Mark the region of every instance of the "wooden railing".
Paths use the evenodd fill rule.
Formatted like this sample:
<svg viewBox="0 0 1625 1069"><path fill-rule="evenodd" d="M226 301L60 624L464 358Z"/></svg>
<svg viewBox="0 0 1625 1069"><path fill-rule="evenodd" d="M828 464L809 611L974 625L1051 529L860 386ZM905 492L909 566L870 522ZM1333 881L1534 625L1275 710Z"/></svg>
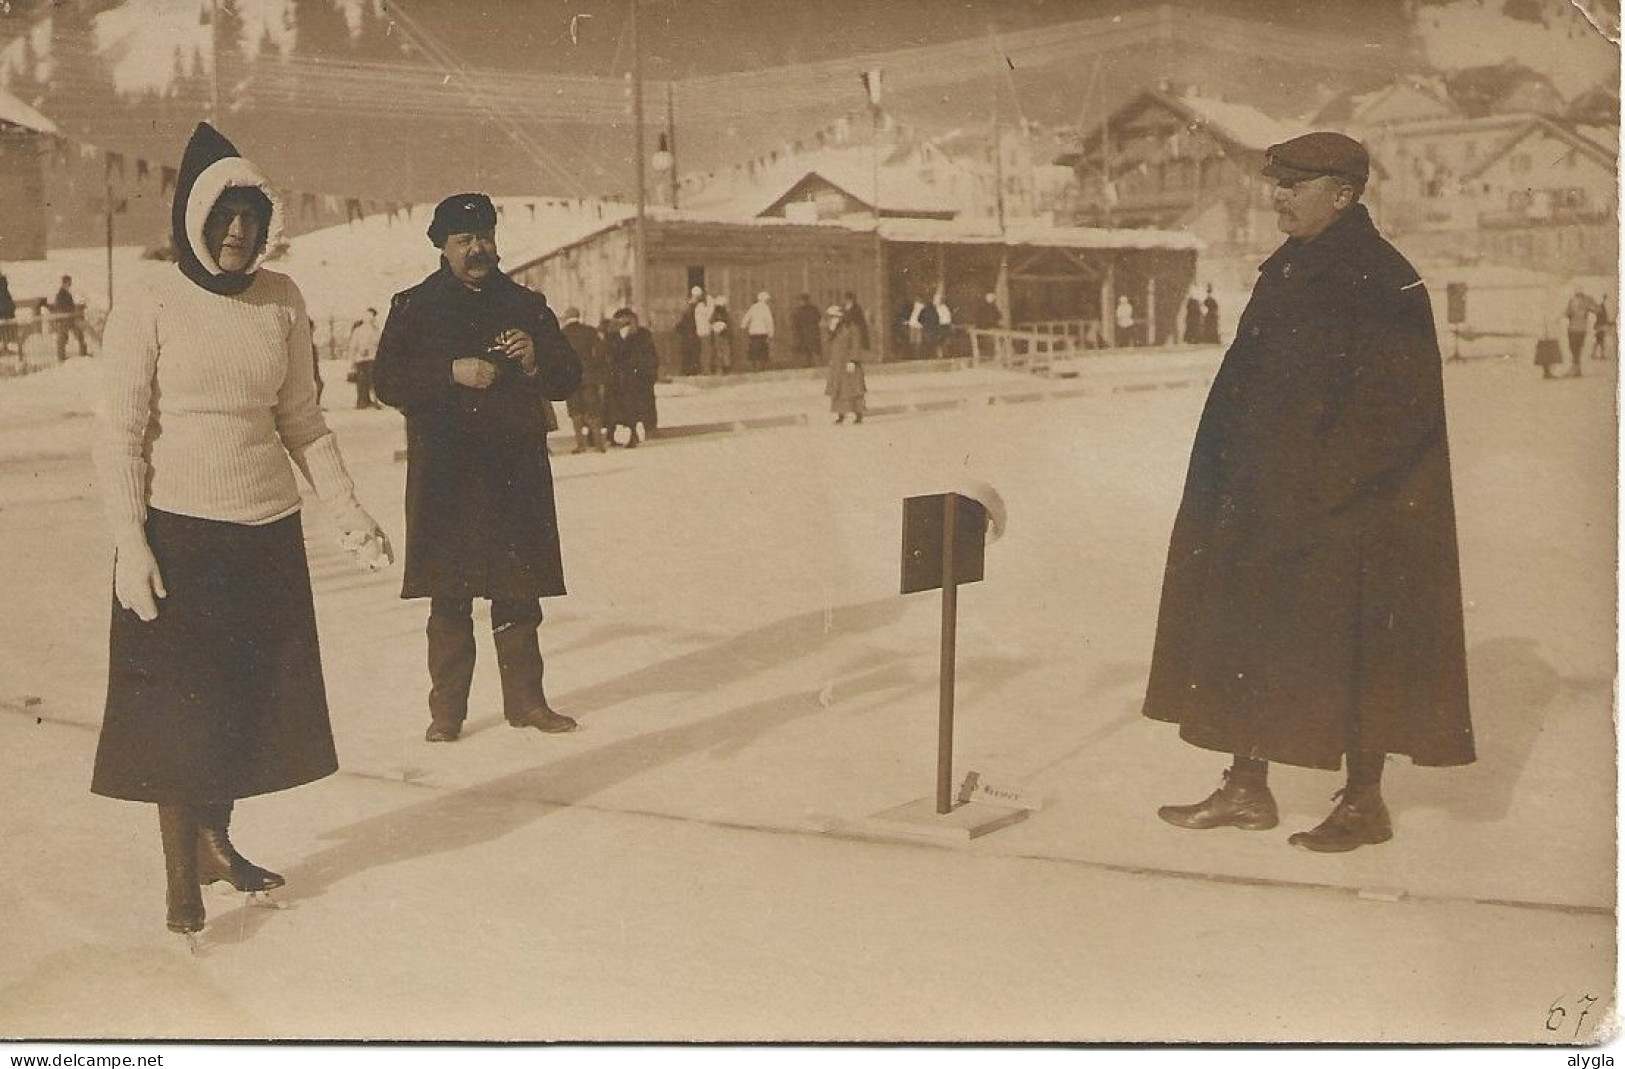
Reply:
<svg viewBox="0 0 1625 1069"><path fill-rule="evenodd" d="M973 329L968 331L973 361L978 364L989 363L1011 368L1042 373L1048 371L1051 361L1075 357L1108 348L1097 320L1055 320L1020 324L1014 329Z"/></svg>
<svg viewBox="0 0 1625 1069"><path fill-rule="evenodd" d="M1012 328L1016 331L1055 335L1065 335L1078 341L1083 347L1094 348L1104 348L1109 345L1102 332L1100 321L1093 319L1062 319L1060 320L1039 321L1017 324Z"/></svg>
<svg viewBox="0 0 1625 1069"><path fill-rule="evenodd" d="M100 324L90 321L81 311L72 313L44 312L40 314L23 313L14 319L0 319L0 377L12 377L40 370L58 364L58 348L64 349L67 356L78 356L79 343L66 324L77 319L91 352L100 350ZM59 334L64 334L65 347L59 341Z"/></svg>

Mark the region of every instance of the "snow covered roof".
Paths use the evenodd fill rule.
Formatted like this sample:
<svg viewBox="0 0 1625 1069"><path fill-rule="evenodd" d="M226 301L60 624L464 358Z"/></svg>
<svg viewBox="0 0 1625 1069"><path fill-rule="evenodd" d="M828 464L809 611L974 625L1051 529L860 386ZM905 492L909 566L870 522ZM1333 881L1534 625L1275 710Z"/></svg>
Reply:
<svg viewBox="0 0 1625 1069"><path fill-rule="evenodd" d="M1270 146L1307 132L1311 128L1298 121L1275 118L1252 106L1186 92L1182 93L1147 90L1131 100L1083 138L1077 150L1059 155L1055 162L1068 166L1099 146L1103 130L1109 125L1114 130L1125 121L1149 109L1161 108L1189 124L1203 128L1219 140L1245 150L1261 153Z"/></svg>
<svg viewBox="0 0 1625 1069"><path fill-rule="evenodd" d="M1486 172L1532 134L1538 131L1570 144L1610 171L1614 170L1618 152L1618 131L1613 131L1611 140L1604 135L1598 135L1604 139L1599 142L1563 124L1541 116L1533 116L1524 127L1489 154L1479 165L1462 177L1468 181Z"/></svg>
<svg viewBox="0 0 1625 1069"><path fill-rule="evenodd" d="M712 181L683 195L683 207L744 219L754 217L771 208L804 179L814 174L867 205L876 198L875 156L868 145L796 153L760 169L735 168L716 176ZM954 195L958 166L945 158L925 163L909 153L883 150L879 173L878 193L881 211L901 213L948 213L965 208L964 197Z"/></svg>
<svg viewBox="0 0 1625 1069"><path fill-rule="evenodd" d="M425 233L434 205L422 204L390 217L375 215L308 233L289 240L287 252L266 263L267 268L291 275L303 291L311 315L320 321L327 316L353 317L369 306L384 311L394 293L415 284L436 269L438 255ZM531 262L550 251L631 217L632 206L613 202L518 196L492 198L500 211L497 238L504 268Z"/></svg>
<svg viewBox="0 0 1625 1069"><path fill-rule="evenodd" d="M1314 118L1316 125L1347 123L1358 125L1374 122L1412 122L1424 119L1460 117L1460 110L1449 99L1444 83L1436 78L1410 74L1404 74L1371 88L1353 90L1334 97L1318 111ZM1400 110L1395 114L1396 104Z"/></svg>
<svg viewBox="0 0 1625 1069"><path fill-rule="evenodd" d="M10 93L0 90L0 122L6 123L49 135L57 135L59 131L51 121L38 111Z"/></svg>
<svg viewBox="0 0 1625 1069"><path fill-rule="evenodd" d="M1620 127L1616 125L1603 125L1573 124L1572 131L1578 136L1593 143L1599 148L1615 156L1618 155L1620 144Z"/></svg>
<svg viewBox="0 0 1625 1069"><path fill-rule="evenodd" d="M1001 230L995 222L988 220L883 219L879 227L880 236L888 241L954 244L1000 245L1101 250L1200 250L1205 244L1191 232L1145 228L1103 228L1054 226L1027 220L1011 222Z"/></svg>
<svg viewBox="0 0 1625 1069"><path fill-rule="evenodd" d="M1197 251L1206 245L1191 232L1140 228L1096 228L1053 226L1032 219L1009 222L1002 231L994 221L977 219L960 220L896 218L881 220L877 233L886 241L934 244L991 245L1099 250L1142 250ZM651 209L648 216L653 223L687 223L725 227L811 227L859 233L874 233L876 229L872 216L836 221L801 222L778 217L764 217L745 220L714 214L666 209ZM632 223L631 217L602 226L525 260L505 256L505 266L515 271Z"/></svg>
<svg viewBox="0 0 1625 1069"><path fill-rule="evenodd" d="M1270 146L1307 132L1308 128L1300 122L1277 119L1251 106L1187 93L1176 96L1155 92L1155 97L1227 140L1244 147L1262 151Z"/></svg>

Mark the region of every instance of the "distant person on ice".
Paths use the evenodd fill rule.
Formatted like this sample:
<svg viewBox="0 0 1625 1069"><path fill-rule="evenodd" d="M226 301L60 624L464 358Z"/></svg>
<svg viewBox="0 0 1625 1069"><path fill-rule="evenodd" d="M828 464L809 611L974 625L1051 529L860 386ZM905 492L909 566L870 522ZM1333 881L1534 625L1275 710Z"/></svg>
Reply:
<svg viewBox="0 0 1625 1069"><path fill-rule="evenodd" d="M1193 287L1189 292L1185 306L1184 340L1186 344L1199 344L1202 339L1202 304Z"/></svg>
<svg viewBox="0 0 1625 1069"><path fill-rule="evenodd" d="M22 354L19 326L16 322L16 305L9 288L9 282L4 274L0 272L0 356L9 348L14 348L20 358Z"/></svg>
<svg viewBox="0 0 1625 1069"><path fill-rule="evenodd" d="M259 892L283 885L283 877L244 860L227 837L234 800L304 784L334 773L337 765L324 688L294 466L308 479L335 520L344 545L373 568L392 560L388 539L355 499L352 481L316 402L305 301L291 278L258 267L282 212L264 176L211 126L199 124L180 163L171 219L178 268L122 293L109 315L104 340L102 403L95 450L101 492L115 547L108 695L91 788L98 795L157 804L167 879L167 926L175 932L198 932L206 919L199 884L224 881L240 891Z"/></svg>
<svg viewBox="0 0 1625 1069"><path fill-rule="evenodd" d="M50 304L51 311L56 315L55 323L58 361L63 363L67 358L67 340L70 333L74 336L80 357L88 355L83 329L81 309L72 292L72 276L65 275L60 278L60 285Z"/></svg>
<svg viewBox="0 0 1625 1069"><path fill-rule="evenodd" d="M829 309L830 333L828 346L829 362L826 379L826 395L830 397L831 411L836 414L836 423L844 423L847 415L854 415L854 423L862 423L866 409L866 382L863 365L869 343L867 323L854 295L848 292L845 306L833 306Z"/></svg>
<svg viewBox="0 0 1625 1069"><path fill-rule="evenodd" d="M766 370L771 358L771 343L775 333L775 326L771 305L771 296L766 290L758 293L757 300L746 311L740 322L740 326L747 335L747 358L754 371Z"/></svg>
<svg viewBox="0 0 1625 1069"><path fill-rule="evenodd" d="M1378 233L1360 200L1370 170L1366 149L1342 134L1321 131L1270 147L1263 174L1275 181L1274 203L1286 241L1266 262L1213 384L1196 434L1184 494L1172 534L1144 713L1177 724L1185 742L1233 756L1221 786L1200 803L1162 807L1158 816L1179 828L1267 830L1278 823L1276 804L1267 784L1269 761L1347 773L1329 817L1287 841L1310 851L1339 852L1388 841L1393 827L1379 788L1387 754L1405 754L1417 765L1450 766L1473 762L1461 593L1440 358L1429 297L1414 268Z"/></svg>
<svg viewBox="0 0 1625 1069"><path fill-rule="evenodd" d="M402 598L431 598L426 632L430 683L428 743L457 741L466 718L476 656L472 612L473 598L488 598L506 721L514 727L561 733L576 728L576 721L553 710L545 695L538 631L543 615L539 599L566 593L546 433L544 402L565 398L578 386L583 368L543 296L513 281L499 269L495 207L483 193L449 196L436 207L427 236L441 251L439 268L421 283L394 296L378 348L375 379L379 399L405 413L408 442L405 573Z"/></svg>
<svg viewBox="0 0 1625 1069"><path fill-rule="evenodd" d="M609 369L603 350L603 341L598 330L582 322L579 309L572 306L565 310L562 330L581 363L583 371L579 387L566 399L567 412L572 422L575 454L583 453L590 447L602 453L607 449L603 422L606 392L609 380Z"/></svg>
<svg viewBox="0 0 1625 1069"><path fill-rule="evenodd" d="M355 408L360 409L383 408L372 396L372 387L377 348L380 335L376 309L368 306L365 318L356 322L347 341L356 393Z"/></svg>
<svg viewBox="0 0 1625 1069"><path fill-rule="evenodd" d="M626 448L635 448L639 443L638 424L643 424L645 436L652 439L658 428L655 387L658 376L658 355L651 333L640 325L636 314L630 307L622 307L613 314L610 330L604 342L604 352L610 378L607 425L609 444L616 445L615 434L617 426L624 425L630 431Z"/></svg>
<svg viewBox="0 0 1625 1069"><path fill-rule="evenodd" d="M680 367L682 375L696 375L702 372L702 331L708 336L710 307L702 287L696 285L691 287L689 296L673 329L679 343Z"/></svg>
<svg viewBox="0 0 1625 1069"><path fill-rule="evenodd" d="M1135 345L1135 334L1136 318L1134 306L1127 295L1119 295L1114 312L1115 340L1117 347L1129 347Z"/></svg>
<svg viewBox="0 0 1625 1069"><path fill-rule="evenodd" d="M792 336L796 365L802 367L813 366L822 352L822 318L808 293L802 293L792 314Z"/></svg>
<svg viewBox="0 0 1625 1069"><path fill-rule="evenodd" d="M1212 285L1208 284L1205 288L1205 296L1203 302L1201 333L1201 340L1207 344L1221 344L1219 324L1219 305L1213 293Z"/></svg>
<svg viewBox="0 0 1625 1069"><path fill-rule="evenodd" d="M1577 288L1565 307L1564 316L1567 326L1567 338L1569 346L1571 363L1570 377L1581 377L1582 372L1581 362L1586 340L1592 331L1592 321L1593 303L1590 297Z"/></svg>

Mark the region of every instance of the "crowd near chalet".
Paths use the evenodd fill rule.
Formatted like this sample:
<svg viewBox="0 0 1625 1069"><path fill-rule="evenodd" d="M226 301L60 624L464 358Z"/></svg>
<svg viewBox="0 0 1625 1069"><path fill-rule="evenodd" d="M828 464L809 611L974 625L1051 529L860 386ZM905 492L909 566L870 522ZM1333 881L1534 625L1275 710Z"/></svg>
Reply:
<svg viewBox="0 0 1625 1069"><path fill-rule="evenodd" d="M687 373L679 339L697 297L714 311L725 352L705 369L749 370L746 312L766 295L777 324L764 366L811 364L820 359L792 341L789 324L798 308L824 313L853 300L864 310L877 361L980 353L975 332L1061 331L1082 347L1163 346L1193 341L1187 316L1215 287L1230 301L1247 291L1255 267L1279 243L1269 181L1259 175L1267 147L1312 129L1342 129L1368 145L1373 174L1365 200L1384 233L1427 264L1513 266L1561 278L1613 275L1617 259L1619 97L1611 84L1565 99L1544 76L1509 60L1450 75L1336 70L1315 107L1281 115L1201 87L1161 81L1117 94L1118 104L1066 129L968 120L953 130L912 126L883 106L856 107L811 135L749 160L661 180L644 219L641 321L655 334L663 377ZM578 203L567 217L538 213L534 197L526 241L504 238L505 268L560 309L577 306L592 323L636 302L637 225L625 201ZM0 263L41 258L47 252L43 205L58 161L75 156L49 118L0 92ZM369 222L364 199L296 194L290 217L295 242ZM343 206L341 220L321 215L328 202ZM381 294L343 313L357 319Z"/></svg>

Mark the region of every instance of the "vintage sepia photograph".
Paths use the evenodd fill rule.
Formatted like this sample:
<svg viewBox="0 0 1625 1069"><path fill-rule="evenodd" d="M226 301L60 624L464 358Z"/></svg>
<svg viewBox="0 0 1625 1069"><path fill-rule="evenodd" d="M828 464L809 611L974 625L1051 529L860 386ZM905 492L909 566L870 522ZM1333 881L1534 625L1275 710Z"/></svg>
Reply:
<svg viewBox="0 0 1625 1069"><path fill-rule="evenodd" d="M1620 4L1611 0L0 0L0 1044L20 1054L251 1043L557 1045L1513 1045L1574 1066L1617 1039L1617 794Z"/></svg>

